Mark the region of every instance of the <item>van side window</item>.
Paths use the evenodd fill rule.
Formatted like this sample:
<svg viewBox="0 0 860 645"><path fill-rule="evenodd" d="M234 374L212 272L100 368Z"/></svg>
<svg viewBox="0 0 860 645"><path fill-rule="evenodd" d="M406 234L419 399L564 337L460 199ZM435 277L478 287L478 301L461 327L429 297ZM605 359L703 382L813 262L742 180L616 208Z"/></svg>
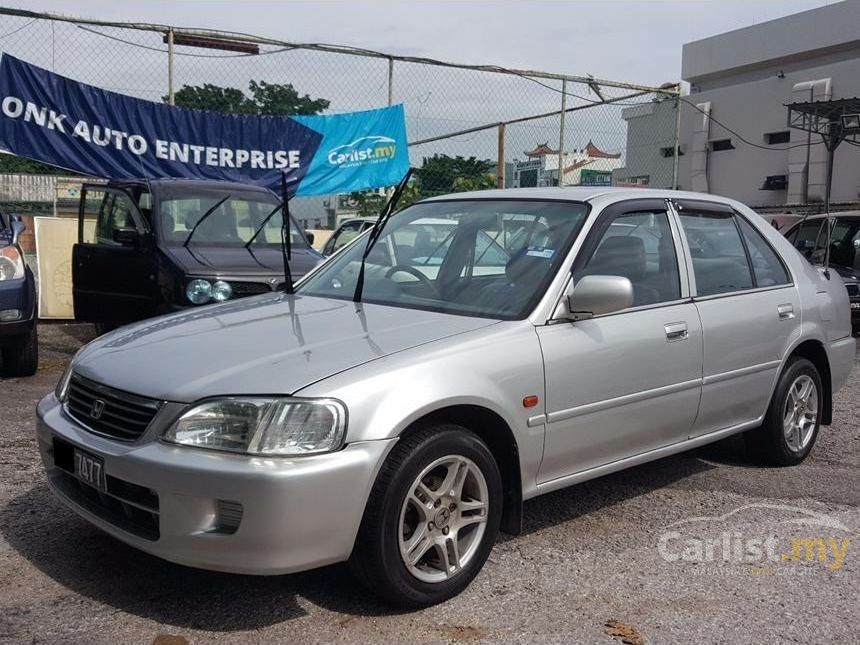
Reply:
<svg viewBox="0 0 860 645"><path fill-rule="evenodd" d="M816 243L821 225L821 221L807 221L797 226L788 236L789 241L794 245L797 250L801 252L805 257L810 258L816 247Z"/></svg>
<svg viewBox="0 0 860 645"><path fill-rule="evenodd" d="M765 287L789 284L790 278L784 266L776 253L760 233L743 217L737 217L738 221L747 246L757 287Z"/></svg>
<svg viewBox="0 0 860 645"><path fill-rule="evenodd" d="M690 250L698 296L707 296L753 288L754 281L742 240L735 222L734 215L729 213L699 212L692 210L685 210L679 215Z"/></svg>
<svg viewBox="0 0 860 645"><path fill-rule="evenodd" d="M104 197L96 224L95 236L97 244L116 246L121 245L114 241L114 231L123 228L134 228L135 224L133 219L130 198L124 195L112 192L107 192Z"/></svg>
<svg viewBox="0 0 860 645"><path fill-rule="evenodd" d="M593 254L581 271L576 272L575 279L587 275L615 275L626 277L631 281L634 291L634 306L638 306L672 301L680 298L680 282L678 265L668 217L665 212L648 211L621 214L613 219L603 233Z"/></svg>

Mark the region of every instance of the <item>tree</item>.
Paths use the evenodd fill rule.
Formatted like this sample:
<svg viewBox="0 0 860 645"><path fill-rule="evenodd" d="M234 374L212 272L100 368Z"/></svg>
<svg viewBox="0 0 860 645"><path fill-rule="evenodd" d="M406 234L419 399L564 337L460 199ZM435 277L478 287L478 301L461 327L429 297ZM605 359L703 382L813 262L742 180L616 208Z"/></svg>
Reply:
<svg viewBox="0 0 860 645"><path fill-rule="evenodd" d="M415 170L421 193L425 196L442 193L488 188L493 186L491 172L494 164L490 160L473 157L465 158L461 156L452 157L444 154L435 154L431 157L424 157L421 168Z"/></svg>
<svg viewBox="0 0 860 645"><path fill-rule="evenodd" d="M175 93L174 99L175 105L189 108L204 109L233 114L280 115L313 115L325 110L331 103L325 99L312 99L308 94L301 96L292 84L278 84L252 80L249 84L250 97L240 89L215 85L207 83L201 86L185 85ZM162 100L167 101L166 95Z"/></svg>
<svg viewBox="0 0 860 645"><path fill-rule="evenodd" d="M59 175L73 176L78 174L78 173L11 154L0 154L0 174L36 174Z"/></svg>

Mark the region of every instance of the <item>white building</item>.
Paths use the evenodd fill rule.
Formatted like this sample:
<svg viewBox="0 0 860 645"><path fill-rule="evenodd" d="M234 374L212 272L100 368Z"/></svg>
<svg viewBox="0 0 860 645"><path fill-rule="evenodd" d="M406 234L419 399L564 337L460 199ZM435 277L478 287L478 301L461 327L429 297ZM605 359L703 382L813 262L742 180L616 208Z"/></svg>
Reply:
<svg viewBox="0 0 860 645"><path fill-rule="evenodd" d="M685 154L680 158L679 187L733 197L752 205L799 204L822 202L826 193L827 153L820 136L789 127L786 104L860 97L860 2L854 1L836 3L686 44L682 56L682 77L692 85L688 98L697 107L683 106L681 140ZM836 150L831 198L833 202L857 202L860 185L860 148L844 143Z"/></svg>

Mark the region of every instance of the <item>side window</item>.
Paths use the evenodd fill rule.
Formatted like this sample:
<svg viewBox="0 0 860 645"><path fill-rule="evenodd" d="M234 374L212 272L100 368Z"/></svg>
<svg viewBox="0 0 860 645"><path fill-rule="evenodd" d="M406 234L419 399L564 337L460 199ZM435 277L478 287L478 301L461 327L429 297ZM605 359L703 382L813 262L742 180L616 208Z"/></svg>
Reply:
<svg viewBox="0 0 860 645"><path fill-rule="evenodd" d="M705 296L753 288L754 282L743 244L733 214L713 213L700 213L686 210L681 213L680 217L690 250L698 295Z"/></svg>
<svg viewBox="0 0 860 645"><path fill-rule="evenodd" d="M330 252L335 252L357 237L361 228L361 222L349 222L343 226L337 234L335 241Z"/></svg>
<svg viewBox="0 0 860 645"><path fill-rule="evenodd" d="M798 226L789 234L788 238L798 251L808 258L811 256L815 249L821 223L820 221L810 221L802 223Z"/></svg>
<svg viewBox="0 0 860 645"><path fill-rule="evenodd" d="M133 228L135 224L132 215L130 198L119 193L107 192L104 197L96 224L96 231L95 240L97 244L116 246L121 245L114 241L114 233L117 229L126 228Z"/></svg>
<svg viewBox="0 0 860 645"><path fill-rule="evenodd" d="M784 266L776 253L760 233L748 222L742 217L737 217L748 250L753 269L756 287L764 287L789 284L790 278Z"/></svg>
<svg viewBox="0 0 860 645"><path fill-rule="evenodd" d="M577 271L577 278L587 275L617 275L629 278L634 287L634 306L646 305L680 299L680 282L678 264L667 213L660 211L647 211L622 214L614 218L602 234L593 254L581 271Z"/></svg>

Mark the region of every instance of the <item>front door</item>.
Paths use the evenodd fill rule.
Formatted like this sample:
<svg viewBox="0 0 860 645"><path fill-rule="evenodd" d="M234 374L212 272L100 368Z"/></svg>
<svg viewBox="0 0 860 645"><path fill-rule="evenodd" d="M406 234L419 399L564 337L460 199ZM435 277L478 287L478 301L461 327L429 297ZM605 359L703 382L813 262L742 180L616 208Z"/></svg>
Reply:
<svg viewBox="0 0 860 645"><path fill-rule="evenodd" d="M149 227L130 195L119 189L84 184L82 191L79 212L78 243L73 246L72 270L75 316L77 320L117 324L121 324L149 317L156 314L157 290L155 256Z"/></svg>
<svg viewBox="0 0 860 645"><path fill-rule="evenodd" d="M574 265L573 280L586 275L618 275L629 278L634 288L634 306L627 310L572 323L562 322L537 328L545 363L547 424L544 456L539 475L539 484L687 439L696 416L701 388L702 352L702 332L695 306L690 300L685 266L677 260L682 255L679 235L662 199L626 201L612 206L600 214Z"/></svg>
<svg viewBox="0 0 860 645"><path fill-rule="evenodd" d="M698 436L756 421L764 414L784 355L800 331L800 314L799 297L785 266L762 234L743 216L724 205L682 200L676 206L687 244L692 273L691 286L704 331L703 385L700 411L691 435Z"/></svg>

